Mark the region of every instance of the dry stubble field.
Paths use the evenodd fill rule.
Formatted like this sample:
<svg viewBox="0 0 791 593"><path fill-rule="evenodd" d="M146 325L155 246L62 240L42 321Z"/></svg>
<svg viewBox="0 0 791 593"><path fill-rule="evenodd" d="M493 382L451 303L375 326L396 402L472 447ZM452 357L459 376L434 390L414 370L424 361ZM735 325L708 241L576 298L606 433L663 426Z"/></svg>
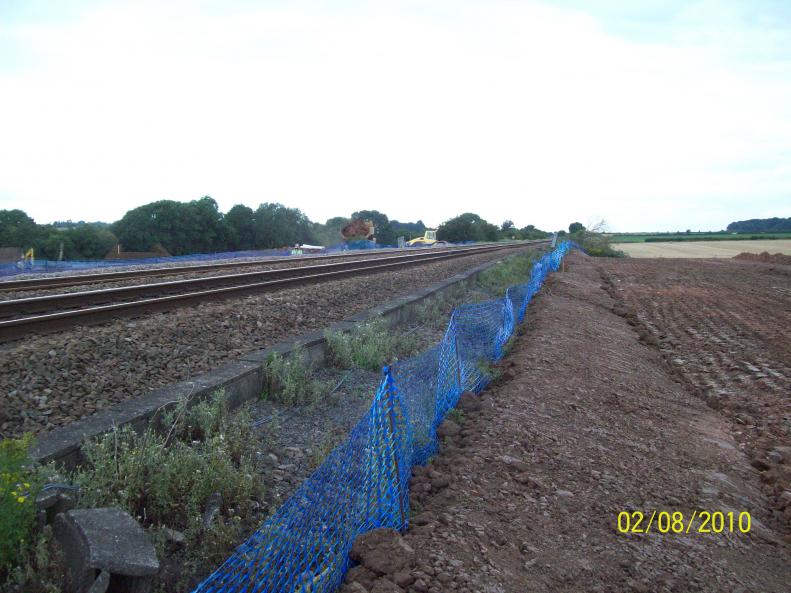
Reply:
<svg viewBox="0 0 791 593"><path fill-rule="evenodd" d="M743 252L752 253L768 252L772 254L777 253L791 255L791 240L751 240L678 242L622 243L614 244L613 248L624 252L631 257L640 258L731 258Z"/></svg>

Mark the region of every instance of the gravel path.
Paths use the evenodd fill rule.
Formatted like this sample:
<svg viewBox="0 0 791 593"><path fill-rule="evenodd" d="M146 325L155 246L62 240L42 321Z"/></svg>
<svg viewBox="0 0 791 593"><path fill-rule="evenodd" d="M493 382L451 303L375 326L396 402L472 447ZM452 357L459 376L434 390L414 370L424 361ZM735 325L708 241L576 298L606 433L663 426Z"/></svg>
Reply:
<svg viewBox="0 0 791 593"><path fill-rule="evenodd" d="M461 402L466 416L460 429L448 422L439 429L445 437L440 453L427 468L415 468L411 485L412 525L403 540L414 552L387 556L375 573L364 564L351 570L341 593L385 592L400 593L644 592L787 593L791 582L789 547L770 524L771 506L761 488L761 478L730 434L729 421L683 387L656 348L640 342L636 330L613 310L618 304L603 290L601 276L587 256L571 254L567 273L556 273L529 310L528 330L503 364L503 380L479 397ZM617 529L618 512L645 512L644 530L653 511L683 512L688 520L694 510L750 512L753 524L749 533L659 533L656 520L651 533L621 534Z"/></svg>
<svg viewBox="0 0 791 593"><path fill-rule="evenodd" d="M17 436L27 431L37 433L91 414L115 403L208 371L251 351L266 347L286 337L321 328L400 295L428 285L485 262L504 257L503 251L428 264L365 277L344 279L324 285L293 288L274 293L200 305L131 320L118 320L105 325L71 329L58 334L36 336L4 347L0 352L0 432L4 437Z"/></svg>

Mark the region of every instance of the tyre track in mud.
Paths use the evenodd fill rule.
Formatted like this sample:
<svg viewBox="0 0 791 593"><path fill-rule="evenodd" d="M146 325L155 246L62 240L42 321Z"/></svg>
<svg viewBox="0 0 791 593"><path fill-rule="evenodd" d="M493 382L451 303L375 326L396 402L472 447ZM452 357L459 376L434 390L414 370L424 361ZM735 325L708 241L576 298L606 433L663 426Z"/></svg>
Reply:
<svg viewBox="0 0 791 593"><path fill-rule="evenodd" d="M622 315L632 320L647 342L659 348L668 364L712 407L722 411L732 422L732 434L762 475L762 488L774 506L772 518L785 533L791 533L791 412L791 349L787 336L791 326L791 267L730 261L679 261L662 260L627 260L599 263L599 268L611 295L620 303Z"/></svg>

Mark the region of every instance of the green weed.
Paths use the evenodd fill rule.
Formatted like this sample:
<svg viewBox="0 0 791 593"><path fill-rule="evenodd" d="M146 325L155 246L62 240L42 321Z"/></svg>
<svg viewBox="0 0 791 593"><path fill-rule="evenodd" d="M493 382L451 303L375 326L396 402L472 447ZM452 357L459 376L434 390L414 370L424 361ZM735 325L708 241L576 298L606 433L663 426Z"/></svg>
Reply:
<svg viewBox="0 0 791 593"><path fill-rule="evenodd" d="M531 274L534 257L532 253L513 255L507 258L479 274L476 283L478 287L487 293L497 298L502 297L510 286L528 282Z"/></svg>
<svg viewBox="0 0 791 593"><path fill-rule="evenodd" d="M205 570L207 563L220 561L242 536L241 519L251 516L263 496L263 483L253 460L258 444L251 428L251 417L245 409L231 415L223 392L218 392L211 399L192 405L185 399L163 418L166 430L159 431L149 428L140 435L128 426L118 428L82 446L87 462L71 476L71 481L80 487L77 505L84 507L120 506L155 534L164 527L180 530L185 534L186 544L180 563L183 580L176 589L189 588L189 579ZM213 493L219 493L222 501L218 517L208 526L203 525L202 516Z"/></svg>
<svg viewBox="0 0 791 593"><path fill-rule="evenodd" d="M457 408L453 408L448 412L447 417L460 426L464 424L466 420L465 416L463 411Z"/></svg>
<svg viewBox="0 0 791 593"><path fill-rule="evenodd" d="M5 439L0 442L0 580L4 585L0 589L4 591L41 591L45 593L54 593L59 590L60 574L63 568L59 563L59 551L52 541L51 528L36 529L36 518L35 499L50 472L49 469L34 465L27 452L33 436L28 434L20 439Z"/></svg>
<svg viewBox="0 0 791 593"><path fill-rule="evenodd" d="M402 333L388 327L383 320L377 320L358 325L349 333L327 331L325 335L327 346L327 358L329 363L336 367L347 368L355 367L375 371L399 358L413 354L417 346L417 341L415 335Z"/></svg>
<svg viewBox="0 0 791 593"><path fill-rule="evenodd" d="M35 494L39 486L34 478L34 474L27 469L29 462L27 451L32 436L27 435L21 439L5 439L0 442L0 571L8 569L17 562L30 543L35 517Z"/></svg>
<svg viewBox="0 0 791 593"><path fill-rule="evenodd" d="M265 383L262 398L269 400L294 405L299 404L312 403L318 400L326 391L326 385L313 379L313 367L305 363L301 352L296 351L286 358L274 352L269 355L264 364Z"/></svg>
<svg viewBox="0 0 791 593"><path fill-rule="evenodd" d="M440 329L444 327L448 321L453 308L463 303L467 294L467 288L466 284L460 283L451 287L440 294L426 300L417 307L415 317L417 322L423 325L436 329Z"/></svg>
<svg viewBox="0 0 791 593"><path fill-rule="evenodd" d="M164 434L149 428L140 435L128 426L118 428L87 443L82 448L88 462L72 476L72 482L80 488L78 504L85 507L120 506L147 525L159 526L164 525L177 529L187 529L190 517L201 513L208 498L215 492L221 493L224 507L243 507L261 496L261 485L252 459L257 443L251 429L249 414L243 410L233 417L228 412L224 395L221 391L211 399L188 407L185 399L165 417L170 429Z"/></svg>
<svg viewBox="0 0 791 593"><path fill-rule="evenodd" d="M488 377L491 383L497 383L502 377L503 373L502 369L498 364L490 362L484 359L480 359L476 365L477 370L484 376Z"/></svg>

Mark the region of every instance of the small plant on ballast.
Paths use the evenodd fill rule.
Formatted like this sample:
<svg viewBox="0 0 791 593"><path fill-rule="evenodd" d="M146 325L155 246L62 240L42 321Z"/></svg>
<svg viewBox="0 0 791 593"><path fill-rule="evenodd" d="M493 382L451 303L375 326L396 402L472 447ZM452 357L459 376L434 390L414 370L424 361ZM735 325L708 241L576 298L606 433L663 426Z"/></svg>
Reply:
<svg viewBox="0 0 791 593"><path fill-rule="evenodd" d="M484 271L478 275L477 284L484 291L495 297L501 297L510 286L527 283L530 279L534 257L532 253L511 256Z"/></svg>
<svg viewBox="0 0 791 593"><path fill-rule="evenodd" d="M341 368L348 368L355 367L375 371L379 370L384 364L389 364L398 359L414 354L417 346L417 340L413 334L403 333L388 327L384 320L377 320L358 325L349 333L335 332L329 331L325 333L327 348L327 358L331 365Z"/></svg>
<svg viewBox="0 0 791 593"><path fill-rule="evenodd" d="M288 358L276 353L270 353L264 363L264 388L262 394L262 399L293 405L299 404L314 403L325 393L326 387L323 383L314 379L313 367L305 363L303 353L296 349Z"/></svg>

